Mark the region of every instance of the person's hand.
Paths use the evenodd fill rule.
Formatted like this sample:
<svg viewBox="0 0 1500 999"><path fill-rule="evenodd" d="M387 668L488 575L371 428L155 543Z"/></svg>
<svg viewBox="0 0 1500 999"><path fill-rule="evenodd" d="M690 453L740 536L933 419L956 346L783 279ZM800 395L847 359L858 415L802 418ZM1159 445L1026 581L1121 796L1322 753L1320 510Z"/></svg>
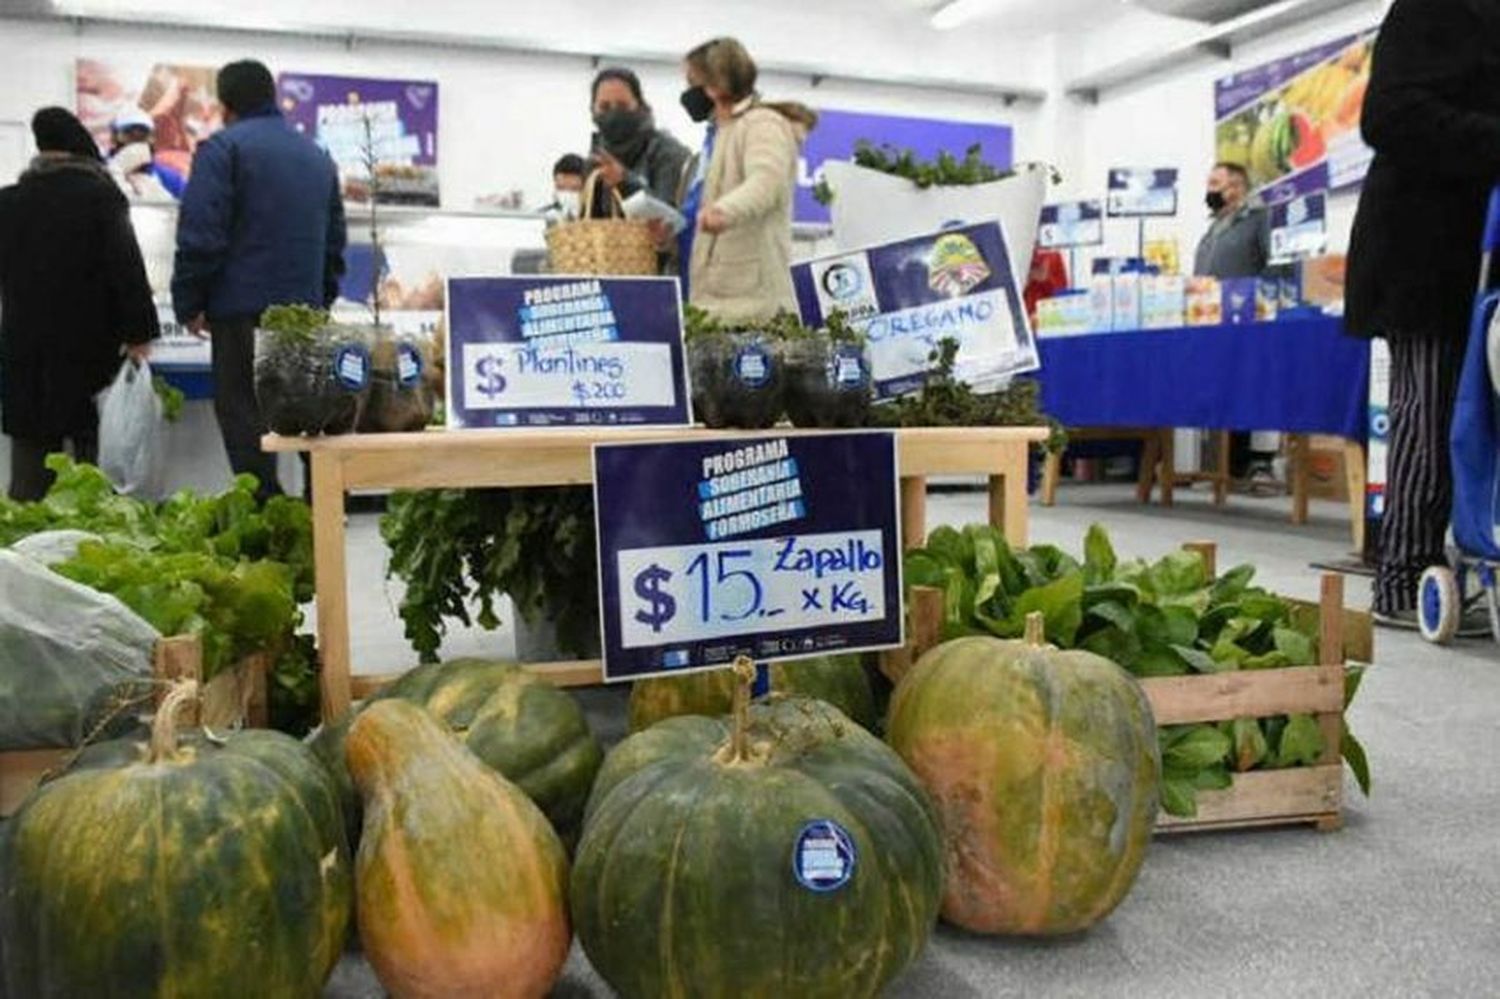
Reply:
<svg viewBox="0 0 1500 999"><path fill-rule="evenodd" d="M717 207L709 207L699 214L699 229L705 233L715 235L723 232L730 228L731 222L729 216L721 209Z"/></svg>
<svg viewBox="0 0 1500 999"><path fill-rule="evenodd" d="M617 188L622 185L627 175L627 171L623 164L615 157L602 149L594 152L594 162L601 176L609 186Z"/></svg>
<svg viewBox="0 0 1500 999"><path fill-rule="evenodd" d="M205 340L209 338L209 333L205 314L200 313L188 322L186 327L188 332L197 338Z"/></svg>
<svg viewBox="0 0 1500 999"><path fill-rule="evenodd" d="M674 235L670 226L664 220L657 218L647 219L647 228L656 247L659 251L665 251L670 248Z"/></svg>
<svg viewBox="0 0 1500 999"><path fill-rule="evenodd" d="M123 350L127 359L137 364L148 362L152 352L152 343L148 341L137 344L125 344Z"/></svg>

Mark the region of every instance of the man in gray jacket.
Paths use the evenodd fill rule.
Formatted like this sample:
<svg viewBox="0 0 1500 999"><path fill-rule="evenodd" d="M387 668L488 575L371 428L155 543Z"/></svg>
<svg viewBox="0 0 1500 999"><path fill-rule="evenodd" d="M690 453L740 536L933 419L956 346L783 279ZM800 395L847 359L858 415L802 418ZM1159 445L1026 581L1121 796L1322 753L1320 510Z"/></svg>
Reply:
<svg viewBox="0 0 1500 999"><path fill-rule="evenodd" d="M1212 215L1211 225L1196 248L1194 274L1224 279L1258 277L1266 270L1269 260L1269 221L1266 211L1249 203L1250 178L1242 165L1220 161L1214 166L1208 178L1205 202ZM1231 470L1235 477L1253 479L1258 485L1270 483L1272 454L1252 450L1250 433L1238 432L1232 435Z"/></svg>

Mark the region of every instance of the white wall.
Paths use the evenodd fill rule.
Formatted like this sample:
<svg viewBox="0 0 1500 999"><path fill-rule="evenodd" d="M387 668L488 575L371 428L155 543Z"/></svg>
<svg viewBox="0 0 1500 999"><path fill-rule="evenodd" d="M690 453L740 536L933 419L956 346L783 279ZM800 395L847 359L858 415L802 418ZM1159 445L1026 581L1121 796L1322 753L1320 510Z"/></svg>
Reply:
<svg viewBox="0 0 1500 999"><path fill-rule="evenodd" d="M431 46L359 43L352 51L336 42L278 36L88 24L79 32L69 25L0 20L0 121L25 121L36 107L52 103L73 106L73 62L81 57L140 62L147 59L211 65L251 55L280 70L438 80L440 87L440 173L445 207L468 208L479 195L521 189L528 205L543 203L551 187L550 166L563 151L585 152L589 137L588 88L594 69L589 59L571 56L516 54ZM938 36L920 52L905 45L900 33L881 35L855 18L848 21L840 46L827 46L824 21L844 3L809 15L796 30L773 10L742 18L740 35L768 62L813 62L857 72L929 73L980 79L979 66L993 79L1007 78L1045 87L1050 75L1050 48L1046 43L982 48L962 32ZM809 77L767 74L760 88L771 97L802 100L814 106L1013 124L1020 157L1047 159L1053 140L1046 115L1034 105L1005 106L998 97L853 82L833 77L815 87ZM682 16L668 21L648 3L633 11L610 45L617 49L631 44L663 51L683 50L712 33L730 30L725 4L653 5L683 8ZM701 140L701 129L690 122L676 100L683 85L679 69L669 63L636 63L660 123L693 147ZM552 3L546 23L555 31L577 15L570 43L603 36L603 14L578 15L581 4ZM353 19L367 4L320 4L319 23L334 23L342 6ZM512 17L506 29L539 27ZM364 24L379 25L380 10ZM714 10L714 17L688 12Z"/></svg>
<svg viewBox="0 0 1500 999"><path fill-rule="evenodd" d="M1172 72L1104 93L1096 106L1061 95L1057 130L1064 185L1056 192L1059 198L1101 197L1110 166L1177 167L1182 181L1178 218L1149 222L1147 238L1176 236L1185 266L1190 266L1192 252L1207 223L1201 200L1204 179L1214 159L1213 86L1218 78L1379 24L1386 8L1385 0L1364 0L1332 14L1235 48L1229 60L1206 54ZM1127 7L1117 19L1082 36L1077 43L1059 50L1058 79L1063 83L1085 72L1111 65L1148 48L1166 45L1202 27ZM1330 249L1338 253L1346 249L1358 191L1341 193L1330 199ZM1107 222L1104 255L1134 254L1136 231L1134 221ZM1085 254L1080 252L1080 267L1086 266Z"/></svg>

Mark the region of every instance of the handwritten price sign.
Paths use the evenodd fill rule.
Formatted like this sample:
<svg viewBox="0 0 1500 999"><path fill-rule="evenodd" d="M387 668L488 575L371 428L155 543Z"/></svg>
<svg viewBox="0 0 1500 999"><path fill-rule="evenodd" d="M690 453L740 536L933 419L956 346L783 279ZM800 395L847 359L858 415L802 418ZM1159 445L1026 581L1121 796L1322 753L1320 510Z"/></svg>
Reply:
<svg viewBox="0 0 1500 999"><path fill-rule="evenodd" d="M596 447L595 456L607 681L720 666L743 654L762 661L893 646L901 642L900 564L895 493L896 471L893 437L883 433L854 433Z"/></svg>
<svg viewBox="0 0 1500 999"><path fill-rule="evenodd" d="M579 424L686 424L689 420L677 284L673 279L631 278L619 279L520 277L450 280L449 285L449 424L450 428L540 426Z"/></svg>

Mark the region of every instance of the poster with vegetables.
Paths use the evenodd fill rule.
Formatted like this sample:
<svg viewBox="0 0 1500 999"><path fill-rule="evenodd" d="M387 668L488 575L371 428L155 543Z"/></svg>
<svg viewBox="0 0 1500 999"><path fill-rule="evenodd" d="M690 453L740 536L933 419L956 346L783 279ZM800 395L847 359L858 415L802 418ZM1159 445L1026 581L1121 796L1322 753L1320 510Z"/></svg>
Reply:
<svg viewBox="0 0 1500 999"><path fill-rule="evenodd" d="M327 149L338 167L346 199L367 202L375 189L379 203L436 206L440 204L438 170L438 84L434 82L284 73L278 79L280 107L292 125Z"/></svg>
<svg viewBox="0 0 1500 999"><path fill-rule="evenodd" d="M1373 29L1219 79L1215 84L1216 160L1242 164L1249 171L1252 186L1274 202L1319 189L1340 189L1361 183L1373 156L1359 133L1360 112L1369 78L1375 33Z"/></svg>

